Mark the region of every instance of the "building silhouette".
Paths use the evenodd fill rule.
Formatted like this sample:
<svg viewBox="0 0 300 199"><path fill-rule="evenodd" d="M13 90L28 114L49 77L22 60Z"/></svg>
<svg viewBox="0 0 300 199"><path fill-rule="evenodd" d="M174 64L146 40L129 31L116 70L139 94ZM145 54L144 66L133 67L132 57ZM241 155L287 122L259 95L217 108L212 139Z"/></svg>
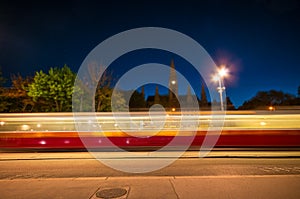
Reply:
<svg viewBox="0 0 300 199"><path fill-rule="evenodd" d="M176 73L175 65L173 60L171 60L170 67L170 71L168 87L169 87L168 93L167 95L163 95L159 94L159 88L157 85L155 89L155 94L147 97L146 102L147 107L144 108L148 108L155 104L160 104L167 109L172 110L177 110L181 108L180 105L179 101L184 103L184 107L189 107L196 104L192 101L196 99L198 104L205 108L209 109L209 104L207 101L206 95L204 87L204 84L202 84L201 97L205 103L201 103L201 99L200 101L196 96L191 93L191 88L187 86L187 91L186 95L179 95L178 92L178 81Z"/></svg>
<svg viewBox="0 0 300 199"><path fill-rule="evenodd" d="M168 94L160 94L158 85L156 85L154 95L148 95L147 99L145 99L145 90L143 85L141 88L141 93L136 90L133 93L130 98L129 105L129 109L132 111L146 111L155 104L159 104L164 107L168 111L176 111L184 109L193 110L200 110L211 110L212 106L216 107L220 106L218 102L214 99L210 102L208 101L206 93L206 86L204 82L201 83L201 89L199 92L199 99L196 94L192 94L190 85L187 88L187 93L184 95L179 95L178 90L178 84L179 84L176 73L175 65L173 60L171 60L170 67L169 79L168 84ZM231 101L227 95L226 105L228 110L235 110L235 108ZM130 92L123 91L123 95L130 95ZM180 107L180 103L182 106L184 107Z"/></svg>

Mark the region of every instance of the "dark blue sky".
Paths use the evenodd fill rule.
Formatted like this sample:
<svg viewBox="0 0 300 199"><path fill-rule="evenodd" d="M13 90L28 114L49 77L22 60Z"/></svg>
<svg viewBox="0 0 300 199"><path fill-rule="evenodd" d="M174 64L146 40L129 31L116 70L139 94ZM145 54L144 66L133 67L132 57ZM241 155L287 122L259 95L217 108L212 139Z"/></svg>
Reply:
<svg viewBox="0 0 300 199"><path fill-rule="evenodd" d="M19 73L24 76L33 75L36 70L46 70L51 67L68 64L75 73L89 52L101 42L107 38L122 31L139 27L154 26L174 29L191 37L201 44L208 52L217 64L227 64L232 72L232 79L226 81L227 92L234 104L238 106L255 95L257 91L274 89L295 94L300 83L300 2L295 0L264 0L242 1L223 1L219 0L203 1L140 1L92 1L88 2L75 0L58 2L54 1L1 1L0 6L0 65L5 76L9 78L12 73ZM175 67L180 68L183 63L181 59L167 53L160 55L139 56L131 64L129 58L124 65L140 64L154 60L163 64L169 64L172 57L175 62Z"/></svg>

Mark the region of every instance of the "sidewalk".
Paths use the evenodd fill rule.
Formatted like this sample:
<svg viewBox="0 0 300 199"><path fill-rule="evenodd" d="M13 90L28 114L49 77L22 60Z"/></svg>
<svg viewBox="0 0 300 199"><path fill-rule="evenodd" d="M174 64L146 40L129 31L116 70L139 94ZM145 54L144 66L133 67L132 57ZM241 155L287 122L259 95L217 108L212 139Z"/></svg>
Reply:
<svg viewBox="0 0 300 199"><path fill-rule="evenodd" d="M212 199L216 198L225 199L237 199L269 198L279 198L296 199L300 198L300 175L261 175L257 176L196 176L190 177L186 176L178 177L124 177L90 178L59 178L37 179L6 179L0 180L0 198L3 199L93 199L99 198L96 193L106 194L107 196L112 193L104 192L109 188L119 188L116 190L125 190L125 195L117 198L140 199L147 198L156 199L183 199L206 198Z"/></svg>

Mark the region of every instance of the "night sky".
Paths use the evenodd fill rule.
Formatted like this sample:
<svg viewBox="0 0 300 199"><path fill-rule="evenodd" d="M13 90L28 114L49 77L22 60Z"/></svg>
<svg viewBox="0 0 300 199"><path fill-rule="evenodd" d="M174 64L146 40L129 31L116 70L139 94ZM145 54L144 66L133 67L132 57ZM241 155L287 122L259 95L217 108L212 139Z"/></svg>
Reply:
<svg viewBox="0 0 300 199"><path fill-rule="evenodd" d="M217 65L226 64L231 72L231 78L225 81L227 94L231 99L236 107L255 95L257 91L276 89L296 95L297 89L300 84L300 2L295 0L264 0L242 1L223 1L219 0L202 1L95 1L91 2L79 1L1 1L0 6L0 65L5 76L9 78L11 74L19 73L23 76L34 75L35 70L47 70L51 67L68 65L75 73L89 52L104 40L113 35L129 29L141 27L161 27L173 29L189 36L202 45L211 56ZM165 52L151 51L147 52L138 52L135 56L130 55L120 64L131 66L153 61L168 65L173 58L176 66L181 71L185 64L180 57ZM119 71L116 63L112 70L117 76L124 72L124 67ZM200 83L197 89L201 90Z"/></svg>

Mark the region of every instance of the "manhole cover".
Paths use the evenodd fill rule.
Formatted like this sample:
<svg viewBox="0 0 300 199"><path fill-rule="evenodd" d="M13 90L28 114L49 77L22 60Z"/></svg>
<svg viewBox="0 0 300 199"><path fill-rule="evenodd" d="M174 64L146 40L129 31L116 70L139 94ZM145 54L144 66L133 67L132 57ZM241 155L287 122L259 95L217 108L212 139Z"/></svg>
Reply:
<svg viewBox="0 0 300 199"><path fill-rule="evenodd" d="M123 188L111 188L107 189L104 189L97 192L96 195L98 198L109 199L117 198L125 195L126 193L127 195L127 190Z"/></svg>

